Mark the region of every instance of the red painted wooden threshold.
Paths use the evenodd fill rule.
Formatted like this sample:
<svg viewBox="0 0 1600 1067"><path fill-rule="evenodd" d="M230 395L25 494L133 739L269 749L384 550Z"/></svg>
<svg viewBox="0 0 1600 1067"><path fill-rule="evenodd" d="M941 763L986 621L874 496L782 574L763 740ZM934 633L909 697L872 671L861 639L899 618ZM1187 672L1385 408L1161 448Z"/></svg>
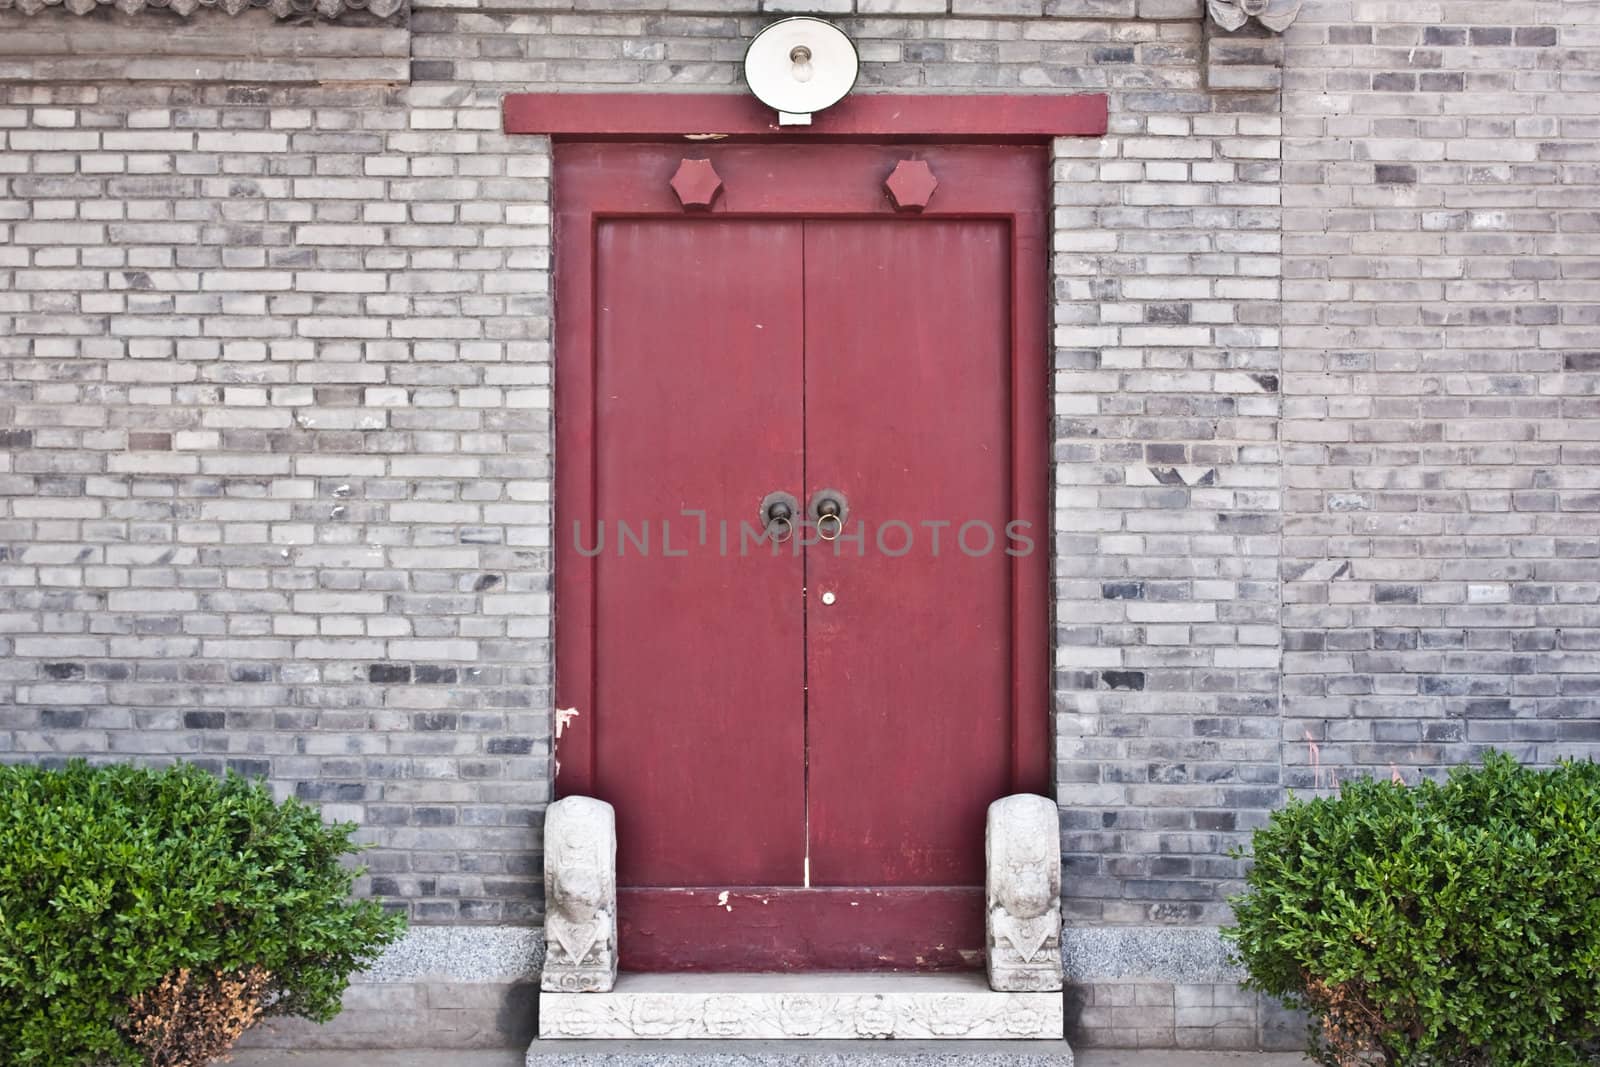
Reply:
<svg viewBox="0 0 1600 1067"><path fill-rule="evenodd" d="M1009 142L1040 142L1056 136L1101 136L1107 132L1108 104L1104 94L1056 95L953 95L859 94L815 116L811 126L778 126L776 112L747 94L573 93L508 94L504 101L504 131L513 134L543 134L561 138L602 139L647 138L704 135L732 137L781 137L802 140L881 138Z"/></svg>
<svg viewBox="0 0 1600 1067"><path fill-rule="evenodd" d="M953 971L982 969L984 955L983 887L808 888L769 888L619 888L620 965L627 971L654 972L699 971L828 971L832 970Z"/></svg>

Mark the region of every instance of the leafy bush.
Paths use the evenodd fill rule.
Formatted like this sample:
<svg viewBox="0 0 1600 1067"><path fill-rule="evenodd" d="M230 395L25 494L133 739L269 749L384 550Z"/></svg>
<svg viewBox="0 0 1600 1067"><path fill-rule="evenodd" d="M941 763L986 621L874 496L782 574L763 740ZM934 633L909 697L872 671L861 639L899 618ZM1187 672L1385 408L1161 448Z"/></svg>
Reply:
<svg viewBox="0 0 1600 1067"><path fill-rule="evenodd" d="M1478 768L1457 768L1445 784L1360 780L1345 784L1338 796L1291 803L1253 836L1254 865L1244 894L1233 900L1238 925L1225 931L1250 975L1247 984L1310 1012L1313 1056L1330 1067L1372 1063L1411 1067L1570 1067L1600 1063L1600 765L1586 761L1535 771L1497 753Z"/></svg>
<svg viewBox="0 0 1600 1067"><path fill-rule="evenodd" d="M159 771L71 763L62 771L0 765L0 1067L200 1063L221 1052L259 1015L297 1015L324 1022L336 1015L349 975L398 937L404 922L370 901L348 901L355 873L339 861L357 849L349 840L353 825L324 825L316 809L292 800L277 805L264 786L233 776L221 780L187 764Z"/></svg>

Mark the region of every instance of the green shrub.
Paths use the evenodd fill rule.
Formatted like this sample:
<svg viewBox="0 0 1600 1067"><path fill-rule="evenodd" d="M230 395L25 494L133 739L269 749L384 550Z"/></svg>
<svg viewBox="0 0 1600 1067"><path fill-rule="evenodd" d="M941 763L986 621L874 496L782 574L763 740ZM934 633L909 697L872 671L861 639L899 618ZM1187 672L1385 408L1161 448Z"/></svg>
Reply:
<svg viewBox="0 0 1600 1067"><path fill-rule="evenodd" d="M1360 780L1345 784L1337 796L1292 802L1255 833L1247 892L1233 900L1237 926L1225 931L1250 976L1247 984L1310 1012L1313 1055L1326 1065L1379 1064L1438 1067L1564 1067L1600 1063L1600 764L1567 762L1547 771L1523 768L1506 755L1490 755L1481 768L1457 768L1444 784Z"/></svg>
<svg viewBox="0 0 1600 1067"><path fill-rule="evenodd" d="M351 825L324 825L317 810L292 799L277 805L263 785L232 776L222 780L187 764L160 771L74 762L61 771L0 765L0 1067L185 1062L170 1052L160 1059L148 1046L202 1048L206 1016L215 1016L217 1033L243 1028L259 1014L302 1016L323 1022L337 1014L349 975L398 937L404 923L372 902L347 899L356 872L340 864L352 852Z"/></svg>

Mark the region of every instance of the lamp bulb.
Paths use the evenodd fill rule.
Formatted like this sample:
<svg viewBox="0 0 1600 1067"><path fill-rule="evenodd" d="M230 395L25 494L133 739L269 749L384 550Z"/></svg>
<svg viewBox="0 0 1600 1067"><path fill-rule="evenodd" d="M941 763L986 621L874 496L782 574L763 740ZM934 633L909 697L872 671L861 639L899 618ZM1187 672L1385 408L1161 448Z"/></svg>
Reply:
<svg viewBox="0 0 1600 1067"><path fill-rule="evenodd" d="M810 82L814 74L814 69L811 63L812 53L806 45L797 45L791 51L789 57L793 65L791 74L796 81L802 83Z"/></svg>

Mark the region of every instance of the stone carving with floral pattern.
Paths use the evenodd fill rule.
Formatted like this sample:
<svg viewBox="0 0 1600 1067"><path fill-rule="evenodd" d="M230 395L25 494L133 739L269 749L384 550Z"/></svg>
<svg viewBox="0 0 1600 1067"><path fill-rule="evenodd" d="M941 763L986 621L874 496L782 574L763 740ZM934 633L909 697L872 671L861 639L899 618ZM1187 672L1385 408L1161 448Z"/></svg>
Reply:
<svg viewBox="0 0 1600 1067"><path fill-rule="evenodd" d="M685 1039L834 1040L1062 1039L1064 1032L1063 1001L1059 992L994 992L981 975L965 973L922 975L852 973L813 975L622 974L611 993L542 992L539 1000L539 1026L542 1037L560 1039L675 1040Z"/></svg>
<svg viewBox="0 0 1600 1067"><path fill-rule="evenodd" d="M1228 31L1238 30L1252 19L1272 31L1281 33L1296 20L1304 0L1208 0L1208 7L1212 20Z"/></svg>

